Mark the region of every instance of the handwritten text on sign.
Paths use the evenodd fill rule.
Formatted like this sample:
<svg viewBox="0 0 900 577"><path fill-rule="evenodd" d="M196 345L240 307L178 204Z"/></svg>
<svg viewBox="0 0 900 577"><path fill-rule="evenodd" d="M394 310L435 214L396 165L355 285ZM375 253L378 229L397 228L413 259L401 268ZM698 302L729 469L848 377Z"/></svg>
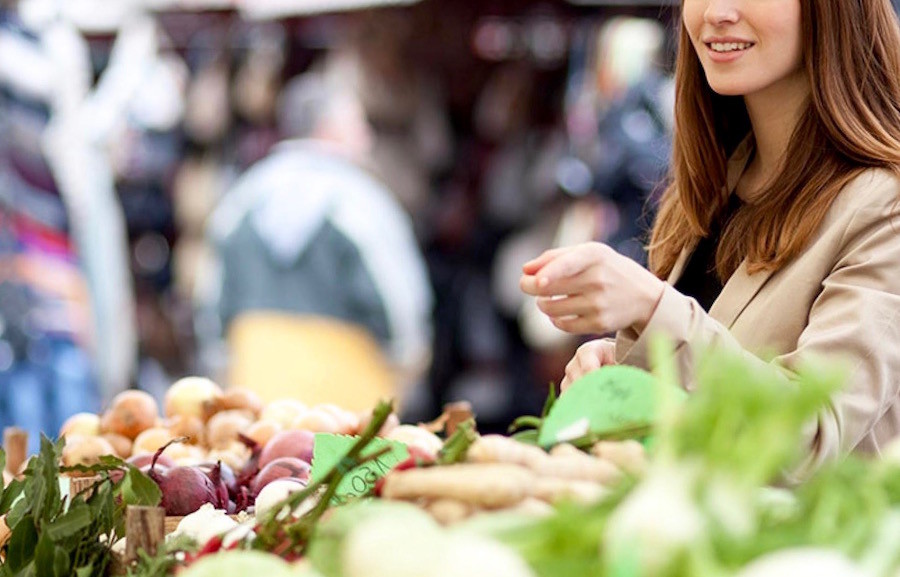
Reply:
<svg viewBox="0 0 900 577"><path fill-rule="evenodd" d="M366 495L374 486L376 482L395 466L410 457L405 445L399 442L376 438L362 454L370 455L386 448L390 450L376 458L350 471L339 484L334 501L341 502ZM315 482L327 475L351 449L357 441L358 437L320 433L316 434L311 475L311 480Z"/></svg>

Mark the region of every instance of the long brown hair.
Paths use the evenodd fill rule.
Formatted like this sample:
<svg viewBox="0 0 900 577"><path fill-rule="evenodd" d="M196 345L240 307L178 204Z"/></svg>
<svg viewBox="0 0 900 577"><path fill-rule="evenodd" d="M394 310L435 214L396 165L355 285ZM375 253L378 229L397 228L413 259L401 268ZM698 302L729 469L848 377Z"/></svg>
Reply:
<svg viewBox="0 0 900 577"><path fill-rule="evenodd" d="M865 168L882 167L900 174L900 26L888 0L801 0L803 63L811 94L790 140L784 169L758 197L762 200L741 207L723 230L716 253L717 274L725 281L747 257L750 272L780 269L806 247L841 189ZM726 159L751 129L743 98L717 95L708 85L698 58L682 21L676 67L676 117L669 185L663 196L649 246L649 266L657 276L667 278L681 251L710 233L711 225L727 204Z"/></svg>

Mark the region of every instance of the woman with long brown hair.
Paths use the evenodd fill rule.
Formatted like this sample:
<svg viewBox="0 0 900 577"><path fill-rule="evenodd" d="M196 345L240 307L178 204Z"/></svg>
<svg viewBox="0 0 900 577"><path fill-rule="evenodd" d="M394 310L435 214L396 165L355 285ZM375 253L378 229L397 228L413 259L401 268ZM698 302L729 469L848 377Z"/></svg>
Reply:
<svg viewBox="0 0 900 577"><path fill-rule="evenodd" d="M852 370L851 381L810 429L810 467L835 454L851 451L875 453L900 431L900 30L889 0L682 0L681 29L676 74L676 118L671 175L653 230L649 250L650 272L598 242L549 251L523 266L522 290L538 297L538 305L560 329L579 334L617 333L617 338L586 342L567 366L564 388L574 379L605 364L624 363L646 367L649 336L658 332L673 340L688 387L695 347L709 345L740 350L752 360L771 353L788 381L797 360L814 355L847 359Z"/></svg>

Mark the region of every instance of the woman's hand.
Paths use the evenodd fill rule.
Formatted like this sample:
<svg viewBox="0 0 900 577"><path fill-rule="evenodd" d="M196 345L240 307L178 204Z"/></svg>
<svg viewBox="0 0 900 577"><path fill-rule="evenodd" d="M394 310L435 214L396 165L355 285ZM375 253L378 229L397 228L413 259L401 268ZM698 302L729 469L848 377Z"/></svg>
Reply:
<svg viewBox="0 0 900 577"><path fill-rule="evenodd" d="M616 364L615 342L610 339L599 339L584 343L577 349L575 354L566 366L565 376L560 384L560 392L563 393L574 382L581 377L604 366Z"/></svg>
<svg viewBox="0 0 900 577"><path fill-rule="evenodd" d="M549 250L523 266L523 275L520 280L520 287L525 293L537 297L537 305L560 330L575 334L602 334L631 327L641 331L652 315L663 293L665 284L637 262L618 253L607 245L593 242L574 246Z"/></svg>

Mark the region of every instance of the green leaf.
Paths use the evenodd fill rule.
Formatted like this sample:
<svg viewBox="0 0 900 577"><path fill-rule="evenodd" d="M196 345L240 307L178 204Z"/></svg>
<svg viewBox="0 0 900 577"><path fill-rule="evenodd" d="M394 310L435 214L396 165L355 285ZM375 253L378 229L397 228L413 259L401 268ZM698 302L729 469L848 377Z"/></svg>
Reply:
<svg viewBox="0 0 900 577"><path fill-rule="evenodd" d="M121 493L122 499L127 505L148 506L154 507L158 506L161 501L162 495L158 485L146 475L133 466L129 465L127 470L119 486Z"/></svg>
<svg viewBox="0 0 900 577"><path fill-rule="evenodd" d="M71 572L71 560L65 549L61 547L57 547L54 552L53 570L56 576L68 576Z"/></svg>
<svg viewBox="0 0 900 577"><path fill-rule="evenodd" d="M34 523L34 519L30 516L25 516L13 529L9 540L6 560L6 564L13 574L20 571L33 560L35 548L38 541L38 534Z"/></svg>
<svg viewBox="0 0 900 577"><path fill-rule="evenodd" d="M63 473L75 472L94 475L106 472L123 469L127 466L126 462L117 457L109 455L104 455L99 458L99 463L92 465L76 465L61 467L60 470Z"/></svg>
<svg viewBox="0 0 900 577"><path fill-rule="evenodd" d="M34 471L31 482L26 488L26 498L30 501L35 519L41 523L57 514L62 507L59 484L59 470L58 463L65 440L60 440L56 446L46 436L42 435L40 452L38 458L33 461Z"/></svg>
<svg viewBox="0 0 900 577"><path fill-rule="evenodd" d="M14 528L19 523L30 513L30 504L28 499L24 497L24 486L21 494L23 498L18 499L13 505L7 516L7 523L10 528Z"/></svg>
<svg viewBox="0 0 900 577"><path fill-rule="evenodd" d="M45 534L55 541L59 541L75 535L92 524L91 509L87 504L79 499L72 502L68 511L51 522L44 527Z"/></svg>
<svg viewBox="0 0 900 577"><path fill-rule="evenodd" d="M50 537L44 533L39 539L34 551L34 561L36 573L42 577L54 577L57 575L54 571L55 545Z"/></svg>
<svg viewBox="0 0 900 577"><path fill-rule="evenodd" d="M2 497L0 500L0 515L8 513L18 499L22 496L25 485L24 480L15 479L3 490Z"/></svg>
<svg viewBox="0 0 900 577"><path fill-rule="evenodd" d="M527 430L520 431L510 436L517 441L523 443L536 446L539 446L539 429L531 429Z"/></svg>
<svg viewBox="0 0 900 577"><path fill-rule="evenodd" d="M89 565L83 566L75 570L76 577L94 577L94 570L93 563Z"/></svg>

